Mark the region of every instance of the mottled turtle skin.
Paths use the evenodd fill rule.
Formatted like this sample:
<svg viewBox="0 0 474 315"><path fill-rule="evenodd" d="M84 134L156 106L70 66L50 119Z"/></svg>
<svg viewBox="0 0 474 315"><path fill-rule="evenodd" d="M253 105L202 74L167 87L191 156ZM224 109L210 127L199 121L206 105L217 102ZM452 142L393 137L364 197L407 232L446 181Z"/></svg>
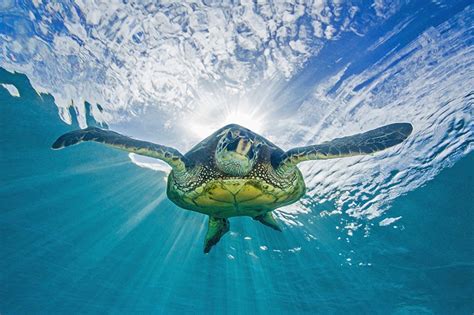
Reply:
<svg viewBox="0 0 474 315"><path fill-rule="evenodd" d="M112 131L93 127L69 132L59 137L52 145L52 149L59 149L87 141L95 141L122 150L162 160L171 166L172 170L168 178L167 195L175 204L185 209L209 215L208 228L204 243L204 252L208 253L230 229L229 217L248 216L276 230L282 231L271 211L297 201L305 194L305 182L296 164L306 161L337 158L374 153L401 143L411 134L413 127L408 123L394 123L362 133L335 139L318 144L294 148L285 152L266 139L243 127L233 124L223 127L197 145L183 156L176 148L131 138Z"/></svg>
<svg viewBox="0 0 474 315"><path fill-rule="evenodd" d="M176 176L175 171L171 172L168 179L167 193L170 200L180 207L219 218L226 218L238 216L247 216L254 217L262 215L277 208L294 203L305 194L305 184L301 172L295 167L293 172L278 174L275 169L274 165L285 152L268 140L239 125L231 124L220 129L197 145L184 155L186 161L193 163L193 167L184 180L181 175ZM231 176L223 172L216 166L215 155L216 145L223 134L234 129L243 131L255 141L260 143L257 159L253 168L246 176Z"/></svg>

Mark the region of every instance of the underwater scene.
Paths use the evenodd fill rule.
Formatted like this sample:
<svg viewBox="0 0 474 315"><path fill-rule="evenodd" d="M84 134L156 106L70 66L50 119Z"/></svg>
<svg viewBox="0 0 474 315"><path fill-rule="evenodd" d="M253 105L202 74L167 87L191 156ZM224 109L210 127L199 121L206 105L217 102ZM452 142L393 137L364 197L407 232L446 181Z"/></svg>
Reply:
<svg viewBox="0 0 474 315"><path fill-rule="evenodd" d="M474 4L470 1L437 0L429 1L352 1L320 0L266 1L0 0L0 315L17 314L474 314Z"/></svg>

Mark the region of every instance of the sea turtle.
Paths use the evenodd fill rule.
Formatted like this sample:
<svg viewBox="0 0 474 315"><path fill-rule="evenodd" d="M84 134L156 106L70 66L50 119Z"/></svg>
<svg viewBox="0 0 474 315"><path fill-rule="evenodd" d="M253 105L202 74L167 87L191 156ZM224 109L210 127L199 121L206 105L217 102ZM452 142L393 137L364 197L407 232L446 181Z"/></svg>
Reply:
<svg viewBox="0 0 474 315"><path fill-rule="evenodd" d="M265 138L237 124L231 124L221 128L199 143L184 155L174 148L134 139L109 130L92 127L67 133L58 138L51 147L58 149L86 141L93 141L105 144L115 148L162 160L172 167L167 183L167 195L172 202L185 209L209 215L208 228L203 251L207 254L211 249L229 229L229 217L248 216L276 230L281 231L272 211L280 207L294 203L305 194L305 185L302 174L297 167L298 163L309 160L330 159L373 153L397 145L406 139L412 131L412 125L408 123L394 123L366 132L325 142L320 144L294 148L286 152Z"/></svg>

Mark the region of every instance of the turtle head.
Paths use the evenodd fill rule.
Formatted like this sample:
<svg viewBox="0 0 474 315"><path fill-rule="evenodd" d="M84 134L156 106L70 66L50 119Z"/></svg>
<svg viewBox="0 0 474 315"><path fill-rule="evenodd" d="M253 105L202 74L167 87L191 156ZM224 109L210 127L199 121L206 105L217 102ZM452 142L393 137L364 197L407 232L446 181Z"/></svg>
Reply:
<svg viewBox="0 0 474 315"><path fill-rule="evenodd" d="M244 176L251 171L256 162L260 145L259 141L256 140L256 136L250 131L236 125L232 125L229 129L227 129L222 133L217 145L215 153L215 158L217 166L221 171L232 176Z"/></svg>

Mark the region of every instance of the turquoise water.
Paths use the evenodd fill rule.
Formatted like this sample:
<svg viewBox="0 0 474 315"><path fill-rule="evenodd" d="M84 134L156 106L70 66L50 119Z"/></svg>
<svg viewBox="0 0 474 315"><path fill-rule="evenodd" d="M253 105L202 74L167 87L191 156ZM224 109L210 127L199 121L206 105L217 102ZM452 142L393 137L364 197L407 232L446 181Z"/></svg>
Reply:
<svg viewBox="0 0 474 315"><path fill-rule="evenodd" d="M0 314L472 314L474 310L474 89L474 4L466 0L406 1L306 1L301 5L281 1L234 3L215 1L162 3L154 1L38 1L0 0ZM202 252L208 217L176 207L166 196L166 177L171 169L159 161L113 150L93 142L58 151L49 149L56 138L69 130L95 125L148 141L171 146L183 153L224 125L237 122L267 138L285 150L362 132L395 122L410 122L414 128L409 138L399 145L372 155L339 159L310 161L299 164L308 189L301 201L274 211L283 230L282 234L248 218L232 218L230 230L207 256Z"/></svg>
<svg viewBox="0 0 474 315"><path fill-rule="evenodd" d="M135 166L125 154L94 144L73 147L69 150L53 151L48 148L58 135L71 128L60 121L51 96L35 92L24 75L14 74L1 70L0 82L14 84L22 97L14 97L0 87L2 143L0 166L2 170L0 232L1 239L0 256L0 307L2 314L102 313L233 313L237 314L304 313L336 314L353 313L416 314L470 314L474 308L473 221L474 154L469 154L422 187L395 200L390 211L391 216L404 218L388 226L372 225L369 237L356 233L349 242L340 241L339 218L328 216L315 218L303 226L285 226L283 233L277 233L249 219L232 219L232 230L209 255L202 255L202 242L206 229L206 219L203 215L178 209L162 196L164 188L162 177L154 171ZM308 232L316 238L308 242Z"/></svg>

